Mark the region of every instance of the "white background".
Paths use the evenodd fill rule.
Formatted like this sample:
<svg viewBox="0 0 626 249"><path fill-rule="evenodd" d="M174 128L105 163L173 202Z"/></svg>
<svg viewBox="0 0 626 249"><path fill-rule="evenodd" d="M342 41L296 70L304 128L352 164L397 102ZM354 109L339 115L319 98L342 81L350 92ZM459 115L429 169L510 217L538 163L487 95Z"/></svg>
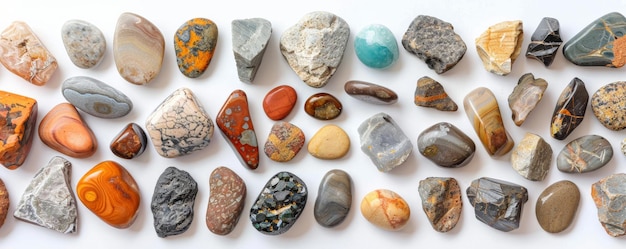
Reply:
<svg viewBox="0 0 626 249"><path fill-rule="evenodd" d="M599 223L590 193L591 184L613 173L623 172L625 157L620 151L620 141L625 137L623 132L609 131L598 122L589 106L584 122L563 142L549 137L549 125L554 105L563 88L576 76L584 81L591 96L602 85L625 79L624 69L575 66L564 58L560 49L554 64L546 69L541 62L523 57L531 36L543 16L550 16L560 20L562 37L565 42L595 19L611 11L623 11L626 1L487 1L372 1L356 0L334 1L104 1L5 1L0 9L0 30L16 20L27 22L58 61L59 69L45 86L36 86L0 68L0 89L36 98L40 104L38 122L55 105L65 101L60 90L62 82L68 77L86 75L107 83L124 92L135 104L130 115L109 121L81 113L97 137L99 149L92 157L85 159L69 158L45 146L37 135L34 139L31 154L18 170L10 170L0 167L0 177L6 184L10 194L11 204L6 222L0 229L0 248L158 248L188 246L195 248L267 248L284 247L315 248L350 246L371 248L378 246L393 248L452 247L513 248L550 247L613 248L623 244L623 238L608 237ZM130 121L144 126L146 118L165 97L182 86L192 89L213 119L228 96L236 88L247 92L253 120L261 150L273 123L262 111L262 99L269 90L281 84L291 85L298 90L298 104L285 120L302 128L308 140L325 124L337 124L347 132L351 140L350 153L338 160L326 161L314 158L304 149L289 163L272 162L261 152L259 168L253 172L241 165L217 129L210 146L191 155L170 159L159 156L150 143L144 154L132 161L115 157L108 148L110 141ZM73 163L72 186L93 166L104 160L114 160L125 166L138 182L142 198L138 216L131 228L119 230L104 223L78 201L79 221L77 233L66 235L16 220L12 215L21 195L35 172L57 154ZM326 87L317 89L306 86L289 67L279 51L279 40L282 33L307 13L318 10L329 11L343 18L350 26L351 36L341 65ZM544 181L532 182L518 175L510 166L510 153L499 158L489 157L463 111L462 100L467 93L480 86L488 87L496 94L506 127L517 144L527 131L538 134L551 144L554 152L551 169ZM166 47L162 70L156 79L144 86L133 85L120 78L112 57L112 40L117 19L122 12L133 12L143 16L158 26L165 38ZM279 236L264 236L252 227L248 218L249 208L266 181L278 171L291 171L305 181L309 190L308 204L300 218L290 231ZM187 233L162 239L156 236L149 207L153 189L158 177L168 165L189 171L199 184L194 220ZM457 67L439 76L417 58L402 48L400 41L410 22L419 14L431 15L452 23L469 48ZM478 177L493 177L523 185L529 190L529 200L524 207L520 228L508 233L496 230L478 221L464 191ZM359 147L358 124L377 112L389 113L413 142L414 151L404 164L388 173L379 172ZM248 188L245 209L235 230L225 237L212 234L205 225L205 213L209 195L208 176L217 166L228 166L244 179ZM176 65L172 39L176 29L186 21L196 17L210 18L219 26L219 39L215 55L208 69L199 79L189 79L181 74ZM464 168L450 169L438 167L419 154L415 142L420 132L439 121L447 121L461 128L477 145L474 159ZM497 76L484 70L476 52L474 39L490 26L502 21L517 19L524 22L523 53L513 65L513 72L507 76ZM261 66L253 85L238 81L231 44L231 20L262 16L272 22L273 33ZM429 176L447 176L456 178L463 190L463 214L455 229L445 234L432 229L423 211L417 189L419 181ZM566 179L576 182L582 193L578 212L570 228L559 234L549 234L541 229L534 214L537 197L549 184ZM328 171L337 168L347 171L353 179L353 207L344 223L331 229L318 225L313 217L313 206L321 178ZM586 134L598 134L607 138L615 149L614 158L603 168L591 173L576 175L558 172L554 159L567 142ZM103 62L94 69L79 69L71 63L63 46L60 31L64 21L80 18L99 27L106 37L107 49ZM384 71L365 67L355 56L353 45L354 36L362 27L379 22L392 30L400 48L399 62ZM359 212L360 201L365 194L377 188L391 189L404 197L411 209L411 219L402 231L384 231L368 223ZM542 101L521 127L513 125L507 99L521 75L529 72L548 81L549 86ZM426 75L440 82L459 106L459 112L446 113L413 105L413 96L417 79ZM390 106L378 106L355 100L342 90L347 80L364 80L391 88L399 94L399 102ZM315 120L303 111L304 100L316 92L329 92L341 100L345 109L337 119L330 121Z"/></svg>

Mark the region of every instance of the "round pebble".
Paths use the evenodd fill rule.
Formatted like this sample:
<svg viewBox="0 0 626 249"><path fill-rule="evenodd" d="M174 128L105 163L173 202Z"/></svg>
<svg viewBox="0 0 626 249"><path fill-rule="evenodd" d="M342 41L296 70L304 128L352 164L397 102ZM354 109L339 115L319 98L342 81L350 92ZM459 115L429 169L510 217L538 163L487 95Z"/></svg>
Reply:
<svg viewBox="0 0 626 249"><path fill-rule="evenodd" d="M264 111L269 118L273 120L281 120L288 116L292 110L296 103L297 99L297 94L294 88L290 86L286 85L281 85L270 90L265 96L263 100L263 107Z"/></svg>
<svg viewBox="0 0 626 249"><path fill-rule="evenodd" d="M309 153L315 157L322 159L335 159L343 157L348 151L350 147L350 141L349 137L343 129L335 125L330 124L321 128L310 140L307 147Z"/></svg>
<svg viewBox="0 0 626 249"><path fill-rule="evenodd" d="M356 54L360 61L368 67L381 69L386 68L394 64L398 60L399 54L398 45L393 33L386 26L378 24L372 24L365 27L355 36L354 46Z"/></svg>
<svg viewBox="0 0 626 249"><path fill-rule="evenodd" d="M339 100L330 94L326 93L318 93L311 96L306 100L305 105L305 112L311 116L317 119L324 120L329 120L333 119L337 117L341 114L342 109L342 105Z"/></svg>
<svg viewBox="0 0 626 249"><path fill-rule="evenodd" d="M576 214L579 204L580 196L580 192L577 186L572 181L564 180L555 183L546 188L538 197L535 210L538 222L544 231L551 233L558 233L568 228L571 224Z"/></svg>
<svg viewBox="0 0 626 249"><path fill-rule="evenodd" d="M605 85L597 90L592 97L591 102L591 106L594 114L603 126L611 130L622 130L626 128L626 109L622 107L626 106L626 81L620 81Z"/></svg>
<svg viewBox="0 0 626 249"><path fill-rule="evenodd" d="M402 229L407 223L410 217L410 208L404 199L396 193L390 190L382 189L378 189L367 194L363 199L360 207L362 216L372 224L380 228L393 231Z"/></svg>
<svg viewBox="0 0 626 249"><path fill-rule="evenodd" d="M94 25L81 20L71 20L64 23L62 30L62 40L67 53L70 59L77 67L85 69L94 67L99 64L104 56L106 49L106 40L102 32Z"/></svg>

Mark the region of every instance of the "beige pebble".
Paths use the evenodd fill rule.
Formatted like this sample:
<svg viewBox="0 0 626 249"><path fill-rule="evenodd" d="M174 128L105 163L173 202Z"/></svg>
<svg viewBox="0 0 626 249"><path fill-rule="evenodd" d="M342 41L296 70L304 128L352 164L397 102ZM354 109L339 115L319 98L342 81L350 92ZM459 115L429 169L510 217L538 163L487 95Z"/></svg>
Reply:
<svg viewBox="0 0 626 249"><path fill-rule="evenodd" d="M367 194L363 199L361 203L361 214L371 223L380 228L393 231L402 229L407 223L410 217L410 208L404 199L396 193L390 190L382 189L378 189Z"/></svg>
<svg viewBox="0 0 626 249"><path fill-rule="evenodd" d="M349 150L350 146L350 140L348 136L344 130L338 126L330 124L321 128L310 140L307 148L309 153L315 157L322 159L335 159L343 157Z"/></svg>

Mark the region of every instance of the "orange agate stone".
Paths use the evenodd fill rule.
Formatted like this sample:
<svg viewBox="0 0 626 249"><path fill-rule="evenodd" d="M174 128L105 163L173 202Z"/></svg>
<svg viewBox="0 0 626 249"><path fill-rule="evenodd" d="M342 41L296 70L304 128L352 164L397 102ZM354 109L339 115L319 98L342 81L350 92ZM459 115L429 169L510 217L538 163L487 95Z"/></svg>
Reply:
<svg viewBox="0 0 626 249"><path fill-rule="evenodd" d="M30 150L36 125L38 105L35 99L7 92L0 91L0 163L9 169L15 169L22 165Z"/></svg>
<svg viewBox="0 0 626 249"><path fill-rule="evenodd" d="M74 106L68 103L61 103L56 106L45 115L39 126L39 135L42 142L51 148L66 155L77 158L85 158L94 154L97 148L97 144L96 139L93 133L86 123L82 119L80 115Z"/></svg>

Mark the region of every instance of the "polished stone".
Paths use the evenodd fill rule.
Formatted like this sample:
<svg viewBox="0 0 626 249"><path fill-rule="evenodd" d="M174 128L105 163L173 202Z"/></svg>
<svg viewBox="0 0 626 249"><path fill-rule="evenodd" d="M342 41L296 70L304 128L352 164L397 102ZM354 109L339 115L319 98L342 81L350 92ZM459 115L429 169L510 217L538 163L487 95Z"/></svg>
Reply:
<svg viewBox="0 0 626 249"><path fill-rule="evenodd" d="M4 225L8 212L8 211L10 204L9 194L3 181L0 178L0 228Z"/></svg>
<svg viewBox="0 0 626 249"><path fill-rule="evenodd" d="M468 118L484 147L490 156L501 156L509 152L514 147L514 141L506 130L503 123L500 110L495 96L491 90L483 87L479 87L467 94L463 101L465 111Z"/></svg>
<svg viewBox="0 0 626 249"><path fill-rule="evenodd" d="M62 30L62 38L64 46L69 57L73 64L80 68L87 69L97 66L102 60L105 54L106 48L106 40L101 30L91 23L81 20L69 20L63 24Z"/></svg>
<svg viewBox="0 0 626 249"><path fill-rule="evenodd" d="M61 89L62 93L66 100L80 110L93 116L104 118L119 118L127 115L133 109L133 103L124 93L103 82L93 78L85 76L77 76L66 79L63 83Z"/></svg>
<svg viewBox="0 0 626 249"><path fill-rule="evenodd" d="M350 148L350 139L346 132L341 127L332 124L328 124L319 129L311 138L308 143L307 149L310 154L317 158L331 160L340 158L347 154Z"/></svg>
<svg viewBox="0 0 626 249"><path fill-rule="evenodd" d="M434 108L441 111L456 111L458 108L457 104L448 96L443 87L440 83L427 76L425 76L417 80L417 85L414 96L414 103L418 106Z"/></svg>
<svg viewBox="0 0 626 249"><path fill-rule="evenodd" d="M500 231L508 232L519 228L524 203L528 201L528 194L527 189L522 186L508 182L491 178L483 177L472 181L471 185L467 189L467 195L470 202L473 207L476 218L480 221Z"/></svg>
<svg viewBox="0 0 626 249"><path fill-rule="evenodd" d="M399 195L391 190L383 189L377 189L366 194L362 199L360 207L361 213L365 219L374 225L385 230L395 231L400 230L406 226L410 218L410 208L407 202Z"/></svg>
<svg viewBox="0 0 626 249"><path fill-rule="evenodd" d="M276 121L281 120L288 116L291 112L297 101L297 93L293 87L286 85L281 85L274 88L268 92L265 96L263 100L263 108L266 115L271 119Z"/></svg>
<svg viewBox="0 0 626 249"><path fill-rule="evenodd" d="M463 205L461 195L461 190L456 179L448 177L429 177L421 181L420 179L418 191L421 199L422 207L426 215L434 230L441 232L447 232L454 228L460 219Z"/></svg>
<svg viewBox="0 0 626 249"><path fill-rule="evenodd" d="M307 114L317 119L324 120L330 120L334 119L340 115L343 108L341 102L337 98L332 95L328 93L316 93L309 97L305 102L304 109Z"/></svg>
<svg viewBox="0 0 626 249"><path fill-rule="evenodd" d="M158 237L164 238L169 236L182 234L190 228L194 215L194 207L196 195L198 191L198 187L196 182L188 172L172 167L168 167L159 177L155 186L150 206L153 216L154 223L153 224Z"/></svg>
<svg viewBox="0 0 626 249"><path fill-rule="evenodd" d="M587 106L589 96L583 81L575 77L564 89L558 99L551 120L550 133L552 137L563 141L567 136L573 132L576 127L583 121Z"/></svg>
<svg viewBox="0 0 626 249"><path fill-rule="evenodd" d="M112 153L121 158L127 159L131 159L137 157L143 153L147 145L147 137L145 133L142 128L138 125L134 123L130 123L125 126L123 130L119 132L116 136L112 141L109 146Z"/></svg>
<svg viewBox="0 0 626 249"><path fill-rule="evenodd" d="M363 121L358 128L358 132L360 137L360 145L361 149L370 159L380 172L387 172L402 164L407 160L413 149L413 145L392 117L385 113L378 113Z"/></svg>
<svg viewBox="0 0 626 249"><path fill-rule="evenodd" d="M549 171L552 159L553 151L550 145L542 138L538 135L528 132L527 132L524 137L514 149L513 149L511 157L511 165L515 171L525 178L532 181L542 181L546 176Z"/></svg>
<svg viewBox="0 0 626 249"><path fill-rule="evenodd" d="M219 128L231 147L235 152L240 162L249 169L257 169L259 162L259 154L257 138L249 110L246 93L242 90L235 90L230 95L218 113L216 119L216 123Z"/></svg>
<svg viewBox="0 0 626 249"><path fill-rule="evenodd" d="M591 189L591 195L597 208L598 219L608 235L615 237L626 235L626 209L623 208L626 195L626 174L622 173L614 173L592 184Z"/></svg>
<svg viewBox="0 0 626 249"><path fill-rule="evenodd" d="M368 103L382 105L388 105L393 104L397 102L398 96L394 91L388 88L375 84L362 81L352 80L346 82L344 86L344 91L349 95L357 99Z"/></svg>
<svg viewBox="0 0 626 249"><path fill-rule="evenodd" d="M210 194L206 214L206 225L211 232L218 235L226 235L232 232L236 226L239 220L244 207L247 193L246 185L242 178L238 176L235 172L226 167L221 166L213 170L209 178L209 182Z"/></svg>
<svg viewBox="0 0 626 249"><path fill-rule="evenodd" d="M523 26L522 21L517 20L515 21L504 21L491 26L475 40L477 52L482 61L484 68L490 72L499 75L506 75L510 73L514 62L521 52L521 46L523 42Z"/></svg>
<svg viewBox="0 0 626 249"><path fill-rule="evenodd" d="M358 59L367 66L371 68L383 69L391 66L398 60L399 54L398 45L393 33L386 26L379 24L373 24L366 26L356 34L354 42L354 49Z"/></svg>
<svg viewBox="0 0 626 249"><path fill-rule="evenodd" d="M72 168L70 162L61 157L55 156L50 160L48 164L38 170L24 192L17 206L13 216L20 220L66 234L77 232L78 214L76 200L71 187L71 174Z"/></svg>
<svg viewBox="0 0 626 249"><path fill-rule="evenodd" d="M318 195L315 202L313 214L318 224L325 227L334 227L340 224L344 221L351 209L352 201L352 183L350 175L346 172L338 169L334 169L327 172L321 180L318 190Z"/></svg>
<svg viewBox="0 0 626 249"><path fill-rule="evenodd" d="M433 69L436 73L441 74L453 68L463 57L467 49L466 45L460 36L454 31L454 27L451 24L432 16L419 15L410 24L402 39L402 45L407 51L415 55L426 63L430 69Z"/></svg>
<svg viewBox="0 0 626 249"><path fill-rule="evenodd" d="M620 81L616 82L610 83L601 87L592 95L591 102L591 106L594 114L603 126L604 125L607 129L618 131L626 128L626 104L626 81Z"/></svg>
<svg viewBox="0 0 626 249"><path fill-rule="evenodd" d="M508 98L508 103L512 113L512 119L517 126L521 126L527 118L528 116L535 108L541 100L545 91L549 84L542 78L535 78L532 73L528 73L521 76L517 84Z"/></svg>
<svg viewBox="0 0 626 249"><path fill-rule="evenodd" d="M270 133L264 146L264 153L272 160L278 162L287 162L293 159L298 153L304 145L305 139L304 132L299 127L287 122L277 122L272 127Z"/></svg>
<svg viewBox="0 0 626 249"><path fill-rule="evenodd" d="M603 137L598 135L585 135L569 142L560 152L556 159L557 168L562 172L571 173L584 173L594 171L606 165L613 158L613 150L609 141Z"/></svg>
<svg viewBox="0 0 626 249"><path fill-rule="evenodd" d="M535 59L543 63L547 67L551 65L555 57L560 46L563 42L560 36L560 26L557 19L549 17L544 17L541 21L531 37L531 41L528 46L526 54L527 58Z"/></svg>
<svg viewBox="0 0 626 249"><path fill-rule="evenodd" d="M239 19L231 21L232 31L232 45L239 79L243 82L248 83L252 83L260 66L272 33L271 21L261 18L252 18L250 19Z"/></svg>
<svg viewBox="0 0 626 249"><path fill-rule="evenodd" d="M38 112L38 104L36 100L28 97L0 90L0 163L8 169L16 169L22 165L29 154L31 148L32 142L36 128L36 124Z"/></svg>
<svg viewBox="0 0 626 249"><path fill-rule="evenodd" d="M592 22L564 44L563 53L566 59L575 64L581 66L602 66L618 68L626 65L626 37L623 36L626 34L626 18L620 13L616 12L612 12L601 17Z"/></svg>
<svg viewBox="0 0 626 249"><path fill-rule="evenodd" d="M624 139L620 142L620 148L623 154L626 156L626 138Z"/></svg>
<svg viewBox="0 0 626 249"><path fill-rule="evenodd" d="M575 183L567 180L563 180L558 182L554 183L549 186L538 196L536 204L535 213L539 224L544 231L551 233L558 233L563 231L571 225L577 212L580 201L580 192Z"/></svg>
<svg viewBox="0 0 626 249"><path fill-rule="evenodd" d="M417 142L418 151L425 157L434 163L439 166L451 168L462 167L469 163L473 158L475 151L475 143L468 136L455 126L446 122L440 122L424 130L418 135Z"/></svg>
<svg viewBox="0 0 626 249"><path fill-rule="evenodd" d="M90 127L84 121L74 106L68 103L60 103L52 108L43 118L39 125L38 133L41 141L49 147L68 156L76 158L86 158L92 156L97 149L98 145L96 138Z"/></svg>
<svg viewBox="0 0 626 249"><path fill-rule="evenodd" d="M203 74L208 67L213 57L218 40L218 29L216 24L211 20L204 18L194 18L187 21L176 30L174 37L174 48L177 64L179 69L182 74L190 78L196 78Z"/></svg>

